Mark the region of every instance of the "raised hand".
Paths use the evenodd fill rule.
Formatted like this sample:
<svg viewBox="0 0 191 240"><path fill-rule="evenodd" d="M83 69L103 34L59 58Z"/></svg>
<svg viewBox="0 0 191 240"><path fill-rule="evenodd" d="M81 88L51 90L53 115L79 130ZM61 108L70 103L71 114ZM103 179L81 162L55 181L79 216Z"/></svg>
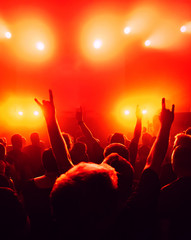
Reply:
<svg viewBox="0 0 191 240"><path fill-rule="evenodd" d="M173 122L174 118L174 110L175 106L173 104L172 106L172 110L166 109L166 107L165 98L162 98L162 108L160 118L161 125L159 133L154 143L149 155L147 159L146 168L148 167L152 168L155 172L159 174L161 165L165 157L168 147L169 143L169 139L171 126Z"/></svg>
<svg viewBox="0 0 191 240"><path fill-rule="evenodd" d="M141 119L142 117L142 113L140 108L139 105L137 105L136 110L136 117L137 119Z"/></svg>
<svg viewBox="0 0 191 240"><path fill-rule="evenodd" d="M49 119L55 118L55 108L53 98L52 90L49 90L49 101L45 100L41 101L43 102L41 104L40 101L35 98L34 101L35 99L35 101L40 107L43 113L46 120L51 120Z"/></svg>
<svg viewBox="0 0 191 240"><path fill-rule="evenodd" d="M63 137L58 123L55 114L55 108L53 99L53 95L51 90L49 90L49 100L43 100L42 103L38 100L35 98L36 103L39 105L42 110L43 113L46 120L49 136L51 144L54 154L56 158L58 168L61 174L69 170L73 165L71 161L70 155L65 141Z"/></svg>
<svg viewBox="0 0 191 240"><path fill-rule="evenodd" d="M174 109L175 107L173 103L171 111L168 109L166 109L166 107L165 98L162 98L162 110L160 116L160 121L162 126L171 126L173 122L174 118Z"/></svg>

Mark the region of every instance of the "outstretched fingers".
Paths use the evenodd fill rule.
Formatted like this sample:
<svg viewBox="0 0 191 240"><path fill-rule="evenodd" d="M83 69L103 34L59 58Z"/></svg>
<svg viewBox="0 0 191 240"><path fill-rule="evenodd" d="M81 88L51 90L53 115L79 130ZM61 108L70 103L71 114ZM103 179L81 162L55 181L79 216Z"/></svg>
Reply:
<svg viewBox="0 0 191 240"><path fill-rule="evenodd" d="M174 114L175 105L173 103L171 112Z"/></svg>
<svg viewBox="0 0 191 240"><path fill-rule="evenodd" d="M37 104L42 108L42 105L36 97L35 99L34 99Z"/></svg>
<svg viewBox="0 0 191 240"><path fill-rule="evenodd" d="M53 104L53 94L51 88L49 91L49 99L51 104Z"/></svg>
<svg viewBox="0 0 191 240"><path fill-rule="evenodd" d="M162 110L165 110L166 108L165 98L162 98Z"/></svg>

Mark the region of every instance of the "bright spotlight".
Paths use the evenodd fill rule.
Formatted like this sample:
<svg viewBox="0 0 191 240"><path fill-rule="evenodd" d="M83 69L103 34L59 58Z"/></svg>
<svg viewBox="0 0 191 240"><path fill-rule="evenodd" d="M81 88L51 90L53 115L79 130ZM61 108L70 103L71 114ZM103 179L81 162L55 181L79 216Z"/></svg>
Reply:
<svg viewBox="0 0 191 240"><path fill-rule="evenodd" d="M20 111L19 110L18 115L22 116L24 114L22 113L24 112Z"/></svg>
<svg viewBox="0 0 191 240"><path fill-rule="evenodd" d="M180 29L181 32L183 33L187 31L187 27L186 26L182 26Z"/></svg>
<svg viewBox="0 0 191 240"><path fill-rule="evenodd" d="M36 117L37 115L38 117L39 113L38 111L34 111L33 113Z"/></svg>
<svg viewBox="0 0 191 240"><path fill-rule="evenodd" d="M147 110L143 110L142 113L143 114L147 114Z"/></svg>
<svg viewBox="0 0 191 240"><path fill-rule="evenodd" d="M146 45L144 46L150 46L151 45L151 41L150 40L146 40L144 44Z"/></svg>
<svg viewBox="0 0 191 240"><path fill-rule="evenodd" d="M93 44L94 48L98 49L101 48L102 44L102 41L100 39L96 39Z"/></svg>
<svg viewBox="0 0 191 240"><path fill-rule="evenodd" d="M125 115L129 115L130 113L130 111L129 110L125 110L124 113Z"/></svg>
<svg viewBox="0 0 191 240"><path fill-rule="evenodd" d="M12 34L9 32L5 32L5 36L8 40L9 39L12 37Z"/></svg>
<svg viewBox="0 0 191 240"><path fill-rule="evenodd" d="M129 34L131 32L131 28L127 26L127 27L124 28L124 32L125 34Z"/></svg>
<svg viewBox="0 0 191 240"><path fill-rule="evenodd" d="M44 50L45 46L43 42L37 42L36 44L36 48L40 51Z"/></svg>

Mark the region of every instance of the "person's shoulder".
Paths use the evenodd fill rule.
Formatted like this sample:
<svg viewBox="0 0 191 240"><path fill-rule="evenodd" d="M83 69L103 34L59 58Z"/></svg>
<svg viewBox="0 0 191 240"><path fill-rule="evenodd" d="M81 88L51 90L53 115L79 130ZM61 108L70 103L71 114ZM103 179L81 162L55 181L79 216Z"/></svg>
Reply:
<svg viewBox="0 0 191 240"><path fill-rule="evenodd" d="M23 195L24 193L25 195L35 190L33 189L36 189L36 184L35 186L34 178L32 178L28 180L24 183L22 191L23 191Z"/></svg>

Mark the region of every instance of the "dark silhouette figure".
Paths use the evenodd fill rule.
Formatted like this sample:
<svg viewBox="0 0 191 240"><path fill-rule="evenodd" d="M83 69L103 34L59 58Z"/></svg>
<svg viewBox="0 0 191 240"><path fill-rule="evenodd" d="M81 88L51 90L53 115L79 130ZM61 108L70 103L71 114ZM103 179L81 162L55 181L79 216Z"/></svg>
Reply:
<svg viewBox="0 0 191 240"><path fill-rule="evenodd" d="M21 239L23 240L28 239L28 230L27 217L22 204L19 200L18 196L16 194L12 189L4 187L0 187L0 227L1 239L9 240L12 239Z"/></svg>
<svg viewBox="0 0 191 240"><path fill-rule="evenodd" d="M72 161L74 165L75 165L81 162L88 162L89 160L88 154L87 151L87 147L85 143L81 142L75 142L70 152L71 158Z"/></svg>
<svg viewBox="0 0 191 240"><path fill-rule="evenodd" d="M58 238L75 239L104 239L104 234L110 225L116 213L117 201L117 176L115 170L107 164L103 164L99 165L94 163L87 163L81 162L64 174L63 174L57 179L50 196L53 213L56 222Z"/></svg>
<svg viewBox="0 0 191 240"><path fill-rule="evenodd" d="M138 181L139 180L143 170L146 163L146 161L153 143L152 140L152 135L146 132L144 133L143 134L141 140L142 140L142 144L138 147L138 154L137 159L135 163L135 173L136 173L135 177Z"/></svg>
<svg viewBox="0 0 191 240"><path fill-rule="evenodd" d="M103 149L100 143L99 139L95 138L90 130L85 123L83 119L82 107L80 110L76 112L76 119L81 130L83 134L84 135L79 138L78 137L78 141L83 141L87 146L87 151L89 159L90 162L101 163L103 159Z"/></svg>
<svg viewBox="0 0 191 240"><path fill-rule="evenodd" d="M108 144L113 143L120 143L126 146L127 147L129 147L130 141L124 134L116 132L116 133L111 134L111 136L109 136L108 143Z"/></svg>
<svg viewBox="0 0 191 240"><path fill-rule="evenodd" d="M191 229L190 231L191 220L190 216L191 216L191 170L191 135L182 133L175 135L174 148L172 154L172 164L173 170L177 177L177 179L162 188L161 191L159 202L160 223L161 229L161 239L177 240L184 239L191 239Z"/></svg>
<svg viewBox="0 0 191 240"><path fill-rule="evenodd" d="M31 144L23 148L23 152L27 155L29 159L28 162L30 169L32 173L32 176L30 177L36 177L41 175L44 173L44 169L42 165L42 154L45 148L44 144L40 139L39 133L35 132L31 134L30 137Z"/></svg>
<svg viewBox="0 0 191 240"><path fill-rule="evenodd" d="M120 156L119 154L115 153L110 153L103 161L103 163L106 163L111 166L116 170L118 178L118 185L119 203L121 208L125 202L126 204L126 202L128 198L131 194L133 190L133 186L134 170L132 166L128 160Z"/></svg>
<svg viewBox="0 0 191 240"><path fill-rule="evenodd" d="M58 170L57 166L56 161L51 148L43 152L42 160L45 174L41 176L31 179L27 181L22 192L24 201L25 208L30 220L31 229L30 233L31 239L39 239L48 238L52 236L53 228L53 224L51 216L51 211L49 201L49 195L52 189L53 184L58 176Z"/></svg>
<svg viewBox="0 0 191 240"><path fill-rule="evenodd" d="M6 149L4 145L0 143L0 187L7 187L13 189L11 190L15 190L14 184L12 179L9 177L8 177L6 173L7 169L7 162L5 160L6 153Z"/></svg>
<svg viewBox="0 0 191 240"><path fill-rule="evenodd" d="M6 160L8 164L8 171L9 177L11 177L12 178L15 185L15 187L18 192L19 193L22 188L25 181L29 179L32 175L32 172L29 165L29 160L28 156L24 153L22 151L23 137L19 134L15 134L11 137L12 149L12 150L8 152L7 153Z"/></svg>
<svg viewBox="0 0 191 240"><path fill-rule="evenodd" d="M120 156L124 158L128 161L129 161L129 151L126 146L120 143L112 143L108 145L107 145L104 150L104 158L111 154L112 153L116 153L120 155Z"/></svg>
<svg viewBox="0 0 191 240"><path fill-rule="evenodd" d="M115 169L107 164L86 163L82 162L75 166L72 164L70 155L65 141L61 133L55 114L55 109L53 100L52 91L49 91L49 101L44 100L41 104L37 99L36 101L42 109L47 125L49 136L58 167L60 173L64 173L56 180L50 195L51 206L53 211L53 215L56 225L55 237L59 239L62 238L71 239L75 238L82 239L150 239L156 239L157 221L157 205L160 188L159 173L168 148L170 131L174 118L174 104L171 111L165 108L165 99L162 99L162 109L160 117L160 121L161 125L159 133L153 145L149 154L139 183L135 192L127 198L127 202L120 210L119 203L118 187L117 182L118 178ZM139 133L136 136L136 145L138 139ZM139 128L141 126L139 121Z"/></svg>

